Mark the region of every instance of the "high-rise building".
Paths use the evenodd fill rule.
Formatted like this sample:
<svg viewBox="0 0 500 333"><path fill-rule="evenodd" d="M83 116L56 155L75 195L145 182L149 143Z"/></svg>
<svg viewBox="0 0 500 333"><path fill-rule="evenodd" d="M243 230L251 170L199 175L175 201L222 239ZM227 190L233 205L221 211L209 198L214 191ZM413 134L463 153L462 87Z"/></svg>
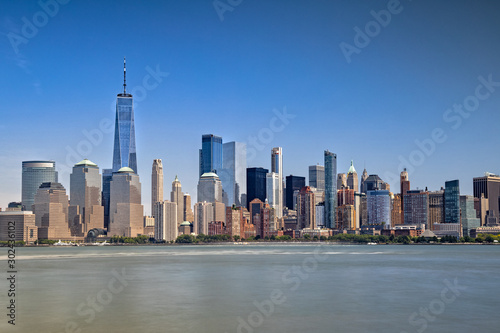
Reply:
<svg viewBox="0 0 500 333"><path fill-rule="evenodd" d="M339 189L337 192L337 204L338 206L347 205L354 205L355 203L355 195L356 191L354 189L342 188L344 189Z"/></svg>
<svg viewBox="0 0 500 333"><path fill-rule="evenodd" d="M337 164L337 155L327 150L324 153L325 175L325 226L332 229L335 228L335 222L337 202L337 190L336 186Z"/></svg>
<svg viewBox="0 0 500 333"><path fill-rule="evenodd" d="M325 171L324 166L318 165L312 165L314 166L309 166L309 186L317 189L320 191L324 191L325 189Z"/></svg>
<svg viewBox="0 0 500 333"><path fill-rule="evenodd" d="M123 167L113 174L110 186L110 219L107 236L115 236L136 237L143 233L143 206L141 203L141 184L139 180L139 176L130 167Z"/></svg>
<svg viewBox="0 0 500 333"><path fill-rule="evenodd" d="M299 194L297 200L297 215L299 228L302 229L306 228L309 229L317 229L316 220L316 210L314 194L309 186L305 186L300 189Z"/></svg>
<svg viewBox="0 0 500 333"><path fill-rule="evenodd" d="M219 175L225 195L227 199L227 205L246 206L246 166L247 168L246 159L246 144L238 142L229 142L223 144L223 158L222 169Z"/></svg>
<svg viewBox="0 0 500 333"><path fill-rule="evenodd" d="M444 208L444 190L429 192L429 217L428 219L429 223L429 227L432 231L435 223L441 224L444 223L444 215L445 217Z"/></svg>
<svg viewBox="0 0 500 333"><path fill-rule="evenodd" d="M339 173L337 176L337 190L344 188L347 188L347 178L346 174L342 173Z"/></svg>
<svg viewBox="0 0 500 333"><path fill-rule="evenodd" d="M65 189L60 183L54 182L47 182L41 184L35 196L35 202L33 206L34 210L36 226L38 227L38 235L39 239L70 239L71 237L70 229L68 223L68 213L69 201Z"/></svg>
<svg viewBox="0 0 500 333"><path fill-rule="evenodd" d="M176 213L177 218L178 228L183 221L184 223L184 195L182 192L182 187L177 175L172 183L171 200L169 201L176 203L177 207L177 215Z"/></svg>
<svg viewBox="0 0 500 333"><path fill-rule="evenodd" d="M460 223L460 199L459 180L449 181L445 182L444 197L444 206L445 216L444 223Z"/></svg>
<svg viewBox="0 0 500 333"><path fill-rule="evenodd" d="M35 222L35 215L30 211L13 210L11 211L0 212L0 241L23 241L27 244L33 244L38 238L38 229ZM15 226L14 230L11 229ZM10 236L14 234L14 237Z"/></svg>
<svg viewBox="0 0 500 333"><path fill-rule="evenodd" d="M391 201L390 196L390 192L386 190L371 190L367 192L367 213L368 225L383 225L385 230L391 227L391 209L390 205Z"/></svg>
<svg viewBox="0 0 500 333"><path fill-rule="evenodd" d="M336 210L336 230L354 230L357 228L356 217L356 213L355 209L353 205L339 205Z"/></svg>
<svg viewBox="0 0 500 333"><path fill-rule="evenodd" d="M154 159L152 167L152 175L151 186L152 190L151 199L151 213L154 218L154 205L158 202L164 201L163 200L164 193L163 188L163 168L161 159Z"/></svg>
<svg viewBox="0 0 500 333"><path fill-rule="evenodd" d="M129 167L138 175L136 151L135 130L133 99L132 95L126 92L126 73L125 58L124 60L124 74L123 93L117 94L116 107L115 130L113 156L113 173L124 167Z"/></svg>
<svg viewBox="0 0 500 333"><path fill-rule="evenodd" d="M23 210L31 211L35 196L41 184L47 182L58 182L58 174L55 168L55 161L22 161L22 202Z"/></svg>
<svg viewBox="0 0 500 333"><path fill-rule="evenodd" d="M363 188L364 191L362 192L367 193L368 191L379 190L388 190L386 187L385 183L378 175L374 174L368 176L363 183L364 189Z"/></svg>
<svg viewBox="0 0 500 333"><path fill-rule="evenodd" d="M208 231L209 223L215 221L214 216L214 207L212 203L206 202L199 202L194 205L194 228L193 232L196 234L203 234L208 235Z"/></svg>
<svg viewBox="0 0 500 333"><path fill-rule="evenodd" d="M365 182L368 178L369 177L367 172L366 167L363 171L361 179L360 188L360 192L366 194L366 189Z"/></svg>
<svg viewBox="0 0 500 333"><path fill-rule="evenodd" d="M153 212L155 221L154 238L158 241L164 241L168 242L176 240L178 233L177 213L178 211L176 203L167 200L163 201L156 202L153 208Z"/></svg>
<svg viewBox="0 0 500 333"><path fill-rule="evenodd" d="M363 225L363 217L366 225L367 215L366 198L366 194L359 192L355 192L354 199L354 207L356 214L356 228L358 228Z"/></svg>
<svg viewBox="0 0 500 333"><path fill-rule="evenodd" d="M191 196L187 193L185 193L184 196L184 221L194 222L194 214L192 208L191 200Z"/></svg>
<svg viewBox="0 0 500 333"><path fill-rule="evenodd" d="M108 230L109 224L109 215L110 215L109 211L110 205L110 186L113 174L112 169L103 169L102 172L102 204L104 208L104 228Z"/></svg>
<svg viewBox="0 0 500 333"><path fill-rule="evenodd" d="M91 229L97 228L101 229L104 228L104 208L101 203L101 177L98 166L87 159L85 159L75 165L70 176L70 196L69 219L69 225L73 236L86 236Z"/></svg>
<svg viewBox="0 0 500 333"><path fill-rule="evenodd" d="M482 205L483 209L479 212L481 220L484 220L486 215L492 216L493 217L500 218L500 176L489 173L485 173L485 177L479 177L473 178L473 196L481 200L482 195L487 201L487 205Z"/></svg>
<svg viewBox="0 0 500 333"><path fill-rule="evenodd" d="M223 167L223 152L222 137L217 136L212 134L206 134L202 136L202 147L199 151L199 173L200 177L205 173L214 173L218 174Z"/></svg>
<svg viewBox="0 0 500 333"><path fill-rule="evenodd" d="M475 229L481 226L480 220L477 216L476 211L474 208L474 197L467 195L461 195L460 198L461 221L463 232L463 236L470 236L471 229Z"/></svg>
<svg viewBox="0 0 500 333"><path fill-rule="evenodd" d="M353 161L351 159L351 164L347 174L347 186L351 189L357 192L359 192L358 177L357 173L353 165Z"/></svg>
<svg viewBox="0 0 500 333"><path fill-rule="evenodd" d="M404 211L402 211L402 203L401 194L396 194L392 199L391 221L391 226L393 227L397 225L403 224L403 221Z"/></svg>
<svg viewBox="0 0 500 333"><path fill-rule="evenodd" d="M210 172L202 174L199 180L197 190L198 190L197 201L200 202L206 201L207 202L222 202L222 187L221 182L217 174Z"/></svg>
<svg viewBox="0 0 500 333"><path fill-rule="evenodd" d="M279 176L277 173L273 172L266 174L266 195L268 203L276 212L279 208L279 202L278 198L280 194L279 191L279 185L280 181Z"/></svg>
<svg viewBox="0 0 500 333"><path fill-rule="evenodd" d="M404 167L404 169L400 175L400 187L401 201L401 205L403 213L402 218L402 223L406 223L404 221L404 196L410 189L410 183L408 175L408 173Z"/></svg>
<svg viewBox="0 0 500 333"><path fill-rule="evenodd" d="M274 210L269 205L264 203L260 200L256 198L249 203L250 211L250 217L251 223L255 226L255 230L256 234L263 238L270 235L272 221L274 221Z"/></svg>
<svg viewBox="0 0 500 333"><path fill-rule="evenodd" d="M247 185L247 204L246 206L249 210L249 204L252 200L257 198L263 202L266 200L266 176L269 170L261 167L254 167L250 168L247 168L247 179L246 177Z"/></svg>
<svg viewBox="0 0 500 333"><path fill-rule="evenodd" d="M426 229L430 228L429 221L429 193L425 191L421 190L410 190L403 196L404 210L404 224L411 225L419 225L424 224Z"/></svg>
<svg viewBox="0 0 500 333"><path fill-rule="evenodd" d="M294 192L299 191L304 187L305 187L305 178L306 177L289 175L290 176L286 176L286 206L288 209L295 210L296 208L294 202Z"/></svg>
<svg viewBox="0 0 500 333"><path fill-rule="evenodd" d="M281 217L283 213L284 203L283 175L283 156L282 147L274 147L271 151L271 172L278 174L279 180L279 192L277 208L275 211L275 215L278 217Z"/></svg>

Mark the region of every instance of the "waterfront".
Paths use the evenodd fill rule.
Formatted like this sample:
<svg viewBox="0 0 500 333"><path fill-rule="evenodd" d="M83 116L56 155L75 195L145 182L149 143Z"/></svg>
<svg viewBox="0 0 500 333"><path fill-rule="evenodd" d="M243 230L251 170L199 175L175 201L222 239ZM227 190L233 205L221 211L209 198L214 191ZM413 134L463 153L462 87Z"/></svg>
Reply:
<svg viewBox="0 0 500 333"><path fill-rule="evenodd" d="M496 290L500 273L500 246L412 246L329 245L303 244L267 244L263 245L244 245L97 247L18 248L18 282L16 332L140 332L306 332L447 332L496 331L499 305ZM5 318L0 324L0 331L15 331Z"/></svg>

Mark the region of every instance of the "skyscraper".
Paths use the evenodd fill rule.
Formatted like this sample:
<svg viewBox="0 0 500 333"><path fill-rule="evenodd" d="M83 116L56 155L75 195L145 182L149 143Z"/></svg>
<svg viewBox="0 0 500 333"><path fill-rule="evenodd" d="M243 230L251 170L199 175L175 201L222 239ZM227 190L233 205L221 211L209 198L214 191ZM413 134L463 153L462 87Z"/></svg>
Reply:
<svg viewBox="0 0 500 333"><path fill-rule="evenodd" d="M246 206L249 210L249 204L252 200L257 198L263 202L265 202L266 198L266 174L270 171L261 167L254 167L252 168L247 168L247 176L246 180L247 184L247 204Z"/></svg>
<svg viewBox="0 0 500 333"><path fill-rule="evenodd" d="M325 175L325 226L332 229L335 228L335 219L337 203L337 190L336 186L337 164L337 155L327 150L324 153Z"/></svg>
<svg viewBox="0 0 500 333"><path fill-rule="evenodd" d="M359 192L358 180L358 176L356 171L353 165L353 161L351 159L351 164L347 174L347 185L351 190L352 188L355 192Z"/></svg>
<svg viewBox="0 0 500 333"><path fill-rule="evenodd" d="M279 178L279 192L277 208L274 215L281 219L283 212L284 205L283 200L284 195L283 190L283 156L282 147L276 147L271 149L271 172L277 173Z"/></svg>
<svg viewBox="0 0 500 333"><path fill-rule="evenodd" d="M435 222L439 224L444 223L444 190L442 189L438 191L429 192L429 230L433 230Z"/></svg>
<svg viewBox="0 0 500 333"><path fill-rule="evenodd" d="M36 226L38 227L38 237L41 239L70 239L71 237L70 229L68 223L68 213L69 201L65 189L60 183L54 182L47 182L41 184L35 196L35 202L33 206L34 210Z"/></svg>
<svg viewBox="0 0 500 333"><path fill-rule="evenodd" d="M366 194L366 187L365 182L369 176L368 175L366 168L363 171L361 179L360 188L360 192Z"/></svg>
<svg viewBox="0 0 500 333"><path fill-rule="evenodd" d="M479 177L473 178L473 196L481 201L481 195L484 195L484 199L486 199L488 208L484 211L480 211L480 218L484 220L486 215L493 216L500 219L500 176L489 173L485 173L485 177Z"/></svg>
<svg viewBox="0 0 500 333"><path fill-rule="evenodd" d="M152 177L151 186L152 190L151 201L151 215L154 216L154 205L158 202L164 201L163 200L164 193L163 188L163 168L161 159L154 159L152 167Z"/></svg>
<svg viewBox="0 0 500 333"><path fill-rule="evenodd" d="M314 194L309 186L305 186L300 189L297 200L297 215L299 228L302 229L306 228L311 229L316 229L316 211Z"/></svg>
<svg viewBox="0 0 500 333"><path fill-rule="evenodd" d="M342 173L339 173L337 176L337 190L348 187L347 186L347 178L346 174Z"/></svg>
<svg viewBox="0 0 500 333"><path fill-rule="evenodd" d="M404 221L404 197L406 193L410 190L410 182L408 177L408 173L405 168L401 173L400 176L400 187L401 201L401 205L403 213L402 218L402 223L406 223Z"/></svg>
<svg viewBox="0 0 500 333"><path fill-rule="evenodd" d="M204 201L212 203L215 202L222 202L222 187L221 182L217 174L211 172L207 172L209 173L205 173L200 177L197 189L198 193L197 198L198 202L202 202Z"/></svg>
<svg viewBox="0 0 500 333"><path fill-rule="evenodd" d="M55 168L55 161L22 161L22 202L23 210L31 211L34 203L34 199L38 189L42 183L49 182L58 182L58 174Z"/></svg>
<svg viewBox="0 0 500 333"><path fill-rule="evenodd" d="M101 204L101 177L98 166L87 159L85 159L75 165L70 176L70 197L69 218L72 235L77 236L86 236L91 229L104 227L104 208Z"/></svg>
<svg viewBox="0 0 500 333"><path fill-rule="evenodd" d="M383 225L385 230L391 228L391 213L390 204L391 200L388 190L371 190L367 192L367 213L368 225Z"/></svg>
<svg viewBox="0 0 500 333"><path fill-rule="evenodd" d="M217 136L212 134L206 134L202 136L202 147L199 151L199 176L203 175L204 173L208 173L212 172L218 174L221 170L223 166L223 156L222 137Z"/></svg>
<svg viewBox="0 0 500 333"><path fill-rule="evenodd" d="M182 187L177 175L172 183L171 200L170 199L171 202L176 203L177 207L177 226L178 228L183 221L184 223L184 195L182 192Z"/></svg>
<svg viewBox="0 0 500 333"><path fill-rule="evenodd" d="M153 211L153 216L155 216L155 225L154 238L157 240L164 241L168 242L173 241L177 238L178 232L177 213L178 211L177 206L174 202L170 202L167 200L161 201L155 203Z"/></svg>
<svg viewBox="0 0 500 333"><path fill-rule="evenodd" d="M317 189L321 191L325 191L325 171L324 166L318 165L312 165L314 166L309 166L309 186Z"/></svg>
<svg viewBox="0 0 500 333"><path fill-rule="evenodd" d="M112 169L103 169L102 172L102 204L104 208L104 228L108 230L109 224L109 218L110 212L109 214L110 200L110 186L112 178L113 173Z"/></svg>
<svg viewBox="0 0 500 333"><path fill-rule="evenodd" d="M480 227L480 220L477 216L476 211L474 208L474 197L467 195L461 195L460 198L461 220L462 227L463 231L463 236L470 236L470 230Z"/></svg>
<svg viewBox="0 0 500 333"><path fill-rule="evenodd" d="M404 217L404 224L411 225L418 225L425 224L425 229L430 229L429 216L429 194L427 191L419 190L409 190L403 195L404 211L403 209Z"/></svg>
<svg viewBox="0 0 500 333"><path fill-rule="evenodd" d="M184 193L184 201L183 199L184 207L184 218L183 216L184 221L194 222L194 214L192 209L191 198L190 194L186 193Z"/></svg>
<svg viewBox="0 0 500 333"><path fill-rule="evenodd" d="M222 170L218 175L221 180L223 189L227 199L227 205L231 207L234 203L237 206L246 206L246 144L238 142L229 142L223 144L223 159Z"/></svg>
<svg viewBox="0 0 500 333"><path fill-rule="evenodd" d="M275 209L275 211L277 211L279 202L278 203L279 191L279 182L280 182L278 173L273 172L266 174L266 196L269 204L271 208Z"/></svg>
<svg viewBox="0 0 500 333"><path fill-rule="evenodd" d="M290 176L286 176L286 207L291 210L295 210L296 208L294 202L294 192L296 191L300 191L304 186L305 188L305 178L306 177L289 175Z"/></svg>
<svg viewBox="0 0 500 333"><path fill-rule="evenodd" d="M113 157L113 172L117 172L121 167L129 167L138 175L136 153L135 130L134 115L133 100L132 95L126 92L126 65L124 57L124 74L123 93L119 93L117 96L116 107L115 130Z"/></svg>
<svg viewBox="0 0 500 333"><path fill-rule="evenodd" d="M444 223L460 223L460 199L459 180L455 180L451 181L445 181L444 198L444 206L445 216Z"/></svg>

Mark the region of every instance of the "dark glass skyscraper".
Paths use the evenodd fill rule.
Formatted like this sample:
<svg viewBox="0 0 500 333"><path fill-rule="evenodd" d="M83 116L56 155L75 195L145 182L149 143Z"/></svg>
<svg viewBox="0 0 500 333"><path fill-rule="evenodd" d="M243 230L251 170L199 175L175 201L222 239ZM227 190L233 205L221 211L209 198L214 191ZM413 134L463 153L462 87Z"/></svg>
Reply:
<svg viewBox="0 0 500 333"><path fill-rule="evenodd" d="M324 153L325 177L325 226L328 228L335 228L335 219L337 203L337 190L336 186L337 174L337 155L327 150Z"/></svg>
<svg viewBox="0 0 500 333"><path fill-rule="evenodd" d="M459 180L449 181L445 182L444 199L444 204L445 216L444 223L460 223L460 199Z"/></svg>
<svg viewBox="0 0 500 333"><path fill-rule="evenodd" d="M254 167L252 168L247 168L247 174L246 178L247 184L247 207L249 207L249 203L256 198L260 199L264 203L266 199L266 174L270 171L261 167Z"/></svg>
<svg viewBox="0 0 500 333"><path fill-rule="evenodd" d="M41 184L47 182L58 182L58 174L55 168L55 161L22 161L22 202L23 210L31 211L34 203L34 198L37 191Z"/></svg>
<svg viewBox="0 0 500 333"><path fill-rule="evenodd" d="M199 176L205 173L213 172L217 174L221 171L223 164L223 155L222 157L223 150L222 141L222 137L216 136L212 134L206 134L202 136L202 147L199 151Z"/></svg>
<svg viewBox="0 0 500 333"><path fill-rule="evenodd" d="M133 105L133 99L131 94L126 93L126 75L125 58L124 61L124 76L123 93L117 94L115 126L115 131L113 155L113 166L112 171L116 172L123 167L130 167L136 174L138 173L137 166L135 134L134 114Z"/></svg>
<svg viewBox="0 0 500 333"><path fill-rule="evenodd" d="M286 176L286 207L291 210L295 210L297 208L294 206L293 197L294 191L300 191L304 186L305 188L305 177L297 176L289 175L291 176Z"/></svg>

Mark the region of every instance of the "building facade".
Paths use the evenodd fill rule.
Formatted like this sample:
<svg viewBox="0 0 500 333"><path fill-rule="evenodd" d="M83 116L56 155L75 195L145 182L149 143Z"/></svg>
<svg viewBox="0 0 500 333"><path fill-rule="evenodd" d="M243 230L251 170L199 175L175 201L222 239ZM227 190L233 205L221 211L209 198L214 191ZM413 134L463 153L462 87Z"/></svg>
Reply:
<svg viewBox="0 0 500 333"><path fill-rule="evenodd" d="M318 165L312 165L314 166L309 166L309 186L317 189L320 191L324 191L325 189L325 170L324 166Z"/></svg>
<svg viewBox="0 0 500 333"><path fill-rule="evenodd" d="M204 201L209 202L223 202L223 191L221 182L217 174L212 172L208 172L201 175L199 180L197 189L198 193L197 197L199 203Z"/></svg>
<svg viewBox="0 0 500 333"><path fill-rule="evenodd" d="M177 215L178 211L176 202L164 201L156 202L153 209L154 217L154 238L158 241L163 241L168 242L175 241L178 235L178 222Z"/></svg>
<svg viewBox="0 0 500 333"><path fill-rule="evenodd" d="M335 228L335 222L337 202L337 189L336 185L337 165L337 155L327 150L324 153L325 177L325 226L332 229Z"/></svg>
<svg viewBox="0 0 500 333"><path fill-rule="evenodd" d="M367 225L383 225L384 229L390 228L391 224L391 209L390 205L391 203L390 192L386 190L371 190L367 192Z"/></svg>
<svg viewBox="0 0 500 333"><path fill-rule="evenodd" d="M445 216L444 223L460 223L460 199L459 180L453 180L445 182L444 197L444 206Z"/></svg>
<svg viewBox="0 0 500 333"><path fill-rule="evenodd" d="M294 192L299 191L305 186L305 177L289 175L290 176L286 176L286 206L288 209L295 210L296 208L294 202Z"/></svg>
<svg viewBox="0 0 500 333"><path fill-rule="evenodd" d="M246 158L247 152L245 143L235 142L223 143L223 161L221 173L219 175L227 200L226 204L230 206L234 205L239 206L246 206L246 166L247 168Z"/></svg>
<svg viewBox="0 0 500 333"><path fill-rule="evenodd" d="M151 188L152 192L151 193L151 213L154 217L154 207L157 202L163 201L164 195L163 183L164 181L162 161L161 159L153 159L152 171Z"/></svg>
<svg viewBox="0 0 500 333"><path fill-rule="evenodd" d="M199 173L200 177L205 173L216 173L220 172L223 166L223 154L222 137L211 134L202 135L202 147L199 151Z"/></svg>
<svg viewBox="0 0 500 333"><path fill-rule="evenodd" d="M281 217L283 213L284 203L284 197L283 178L284 174L283 173L283 154L282 147L274 147L271 151L271 168L270 172L274 172L274 173L278 174L279 182L279 194L277 200L277 208L274 213L279 217Z"/></svg>
<svg viewBox="0 0 500 333"><path fill-rule="evenodd" d="M58 182L58 174L55 168L55 161L22 161L22 202L23 210L31 211L35 196L41 184L47 182Z"/></svg>
<svg viewBox="0 0 500 333"><path fill-rule="evenodd" d="M59 183L48 182L41 184L35 196L34 210L36 226L38 227L38 238L55 240L60 239L71 239L71 234L68 222L68 215L69 201L64 187Z"/></svg>
<svg viewBox="0 0 500 333"><path fill-rule="evenodd" d="M246 207L248 208L251 201L257 198L263 202L266 200L266 176L270 171L261 167L253 167L251 168L247 168L247 203Z"/></svg>

